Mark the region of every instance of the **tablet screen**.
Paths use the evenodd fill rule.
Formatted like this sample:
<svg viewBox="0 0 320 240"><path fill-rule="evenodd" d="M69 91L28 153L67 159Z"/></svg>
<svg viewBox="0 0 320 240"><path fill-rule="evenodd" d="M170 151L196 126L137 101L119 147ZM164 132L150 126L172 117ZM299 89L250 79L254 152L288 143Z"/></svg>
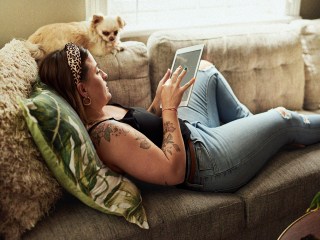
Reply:
<svg viewBox="0 0 320 240"><path fill-rule="evenodd" d="M194 77L196 77L200 60L202 53L203 46L199 48L197 45L196 50L192 50L192 48L188 49L188 48L178 50L175 56L175 58L172 67L172 72L174 72L181 64L182 68L186 68L185 67L187 68L187 72L182 81L181 82L181 86L185 84L191 79ZM181 105L186 105L189 99L191 92L192 88L191 87L183 94Z"/></svg>

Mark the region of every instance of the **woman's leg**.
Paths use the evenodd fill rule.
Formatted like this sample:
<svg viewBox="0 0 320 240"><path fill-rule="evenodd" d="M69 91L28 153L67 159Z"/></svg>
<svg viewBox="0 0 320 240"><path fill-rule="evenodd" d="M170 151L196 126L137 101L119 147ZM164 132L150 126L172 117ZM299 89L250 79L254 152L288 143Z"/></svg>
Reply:
<svg viewBox="0 0 320 240"><path fill-rule="evenodd" d="M250 111L242 104L239 101L234 94L231 88L227 82L214 66L210 63L206 61L202 61L198 72L197 79L194 85L188 106L184 107L179 107L179 117L184 120L186 120L191 123L201 123L209 127L216 127L221 125L221 124L251 115Z"/></svg>
<svg viewBox="0 0 320 240"><path fill-rule="evenodd" d="M283 108L277 108L264 113L259 114L237 120L216 128L209 128L200 124L199 125L190 127L192 134L196 133L198 140L194 143L196 151L198 164L194 183L203 185L203 190L207 191L230 192L235 191L246 183L257 174L257 173L273 155L278 152L280 148L289 143L298 143L307 145L320 142L320 115L303 116L287 110Z"/></svg>
<svg viewBox="0 0 320 240"><path fill-rule="evenodd" d="M246 106L241 103L235 95L229 84L223 76L219 71L216 71L215 75L217 87L216 94L216 98L218 109L220 120L223 124L245 117L251 116L252 114Z"/></svg>

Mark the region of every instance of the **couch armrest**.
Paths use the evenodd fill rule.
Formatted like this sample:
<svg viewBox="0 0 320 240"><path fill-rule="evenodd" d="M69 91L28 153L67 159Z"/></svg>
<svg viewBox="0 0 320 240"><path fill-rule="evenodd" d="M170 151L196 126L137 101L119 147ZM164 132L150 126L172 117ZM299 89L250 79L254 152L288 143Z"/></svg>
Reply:
<svg viewBox="0 0 320 240"><path fill-rule="evenodd" d="M301 42L302 46L304 63L305 67L305 86L304 105L304 109L311 110L315 110L320 109L320 99L319 95L320 91L320 19L308 20L303 19L299 19L290 23L297 28L301 35Z"/></svg>

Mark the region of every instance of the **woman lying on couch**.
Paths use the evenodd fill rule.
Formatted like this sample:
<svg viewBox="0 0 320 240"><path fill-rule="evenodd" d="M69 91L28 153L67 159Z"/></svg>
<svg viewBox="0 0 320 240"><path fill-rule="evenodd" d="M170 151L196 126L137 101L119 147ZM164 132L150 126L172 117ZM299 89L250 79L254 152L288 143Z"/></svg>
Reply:
<svg viewBox="0 0 320 240"><path fill-rule="evenodd" d="M125 107L118 104L110 104L111 94L107 86L107 74L100 69L93 57L87 50L68 42L63 50L54 52L46 57L41 64L39 71L41 80L52 87L67 100L76 111L87 128L100 158L110 169L122 174L128 174L140 180L151 183L166 185L182 185L190 189L219 192L231 192L235 191L248 182L280 148L288 144L297 144L308 145L320 142L320 115L312 115L304 116L281 107L259 114L253 115L236 97L225 79L211 63L205 61L201 62L196 82L193 78L185 86L179 86L187 70L180 67L174 71L171 77L171 70L167 71L159 83L155 98L148 110L132 107ZM179 107L184 91L194 83L193 92L187 107Z"/></svg>

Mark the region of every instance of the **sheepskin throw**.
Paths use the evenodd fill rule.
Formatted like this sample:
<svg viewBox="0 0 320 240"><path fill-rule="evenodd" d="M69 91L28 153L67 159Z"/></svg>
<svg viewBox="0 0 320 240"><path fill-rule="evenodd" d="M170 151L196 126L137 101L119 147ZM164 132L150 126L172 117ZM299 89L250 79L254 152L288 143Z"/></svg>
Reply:
<svg viewBox="0 0 320 240"><path fill-rule="evenodd" d="M33 141L16 100L17 97L28 97L31 90L31 85L35 81L37 74L37 64L31 56L23 41L13 39L10 43L6 44L0 51L0 150L0 223L0 238L9 239L20 239L22 233L28 229L32 228L40 218L44 216L62 194L61 188L48 170L36 146Z"/></svg>

